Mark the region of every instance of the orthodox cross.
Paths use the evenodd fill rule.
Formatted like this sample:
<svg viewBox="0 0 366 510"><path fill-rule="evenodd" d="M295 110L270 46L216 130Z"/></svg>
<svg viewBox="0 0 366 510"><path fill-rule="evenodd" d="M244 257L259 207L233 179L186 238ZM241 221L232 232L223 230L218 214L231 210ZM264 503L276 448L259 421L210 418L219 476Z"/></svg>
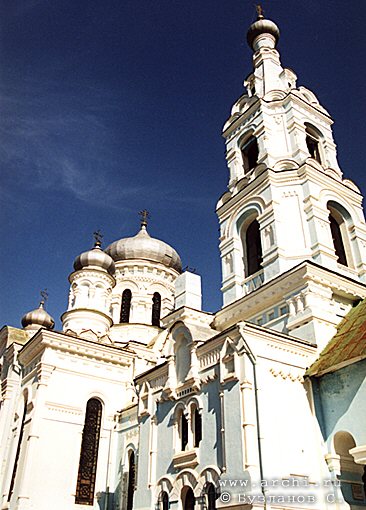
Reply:
<svg viewBox="0 0 366 510"><path fill-rule="evenodd" d="M261 5L259 4L257 4L256 6L257 16L258 14L258 19L263 19L264 17L264 11Z"/></svg>
<svg viewBox="0 0 366 510"><path fill-rule="evenodd" d="M102 243L103 235L99 228L98 230L93 233L93 236L95 240L95 247L100 247Z"/></svg>
<svg viewBox="0 0 366 510"><path fill-rule="evenodd" d="M141 227L146 227L148 223L148 219L151 217L149 212L145 209L141 211L140 210L139 214L141 222Z"/></svg>
<svg viewBox="0 0 366 510"><path fill-rule="evenodd" d="M41 299L42 297L40 304L43 308L43 306L48 299L49 295L49 294L47 290L48 289L44 289L40 291Z"/></svg>

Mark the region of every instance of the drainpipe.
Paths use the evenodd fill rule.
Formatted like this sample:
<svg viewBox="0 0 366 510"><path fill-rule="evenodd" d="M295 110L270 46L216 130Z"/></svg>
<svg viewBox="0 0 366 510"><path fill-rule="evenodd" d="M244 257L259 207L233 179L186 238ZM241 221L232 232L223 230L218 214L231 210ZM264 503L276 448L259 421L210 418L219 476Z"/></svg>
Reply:
<svg viewBox="0 0 366 510"><path fill-rule="evenodd" d="M262 453L262 446L260 428L259 410L258 393L257 375L256 366L257 360L246 340L244 336L244 329L245 323L239 322L238 325L239 332L243 342L246 349L246 353L252 365L253 369L253 375L255 404L257 431L257 435L258 453L259 459L260 477L261 481L264 480L263 460ZM263 508L266 510L270 510L270 505L267 501L266 490L261 482L261 490L264 500Z"/></svg>

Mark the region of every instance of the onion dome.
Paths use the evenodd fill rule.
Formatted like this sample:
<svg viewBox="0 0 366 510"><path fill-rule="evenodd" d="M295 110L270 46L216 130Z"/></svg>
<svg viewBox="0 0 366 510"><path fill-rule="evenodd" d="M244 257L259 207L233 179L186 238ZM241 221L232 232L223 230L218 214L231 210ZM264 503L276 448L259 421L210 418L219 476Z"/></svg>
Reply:
<svg viewBox="0 0 366 510"><path fill-rule="evenodd" d="M27 313L23 316L21 322L23 328L28 329L36 329L42 327L49 329L53 329L55 324L54 320L47 312L44 308L44 302L43 299L40 303L38 308Z"/></svg>
<svg viewBox="0 0 366 510"><path fill-rule="evenodd" d="M247 35L247 41L249 46L253 49L253 43L256 37L262 34L268 34L272 35L275 39L275 45L277 44L280 35L280 31L277 25L273 21L264 18L263 11L261 7L257 5L258 18L249 28Z"/></svg>
<svg viewBox="0 0 366 510"><path fill-rule="evenodd" d="M147 212L141 223L141 230L133 237L125 238L115 241L104 250L112 257L115 262L129 260L133 260L140 259L160 263L181 273L182 271L182 262L177 252L170 246L166 243L160 240L151 237L147 231Z"/></svg>
<svg viewBox="0 0 366 510"><path fill-rule="evenodd" d="M113 259L106 253L101 249L101 236L100 232L94 233L96 241L94 248L79 255L75 260L73 266L75 271L77 271L85 268L94 267L101 268L107 271L109 274L114 275L115 271L115 267Z"/></svg>

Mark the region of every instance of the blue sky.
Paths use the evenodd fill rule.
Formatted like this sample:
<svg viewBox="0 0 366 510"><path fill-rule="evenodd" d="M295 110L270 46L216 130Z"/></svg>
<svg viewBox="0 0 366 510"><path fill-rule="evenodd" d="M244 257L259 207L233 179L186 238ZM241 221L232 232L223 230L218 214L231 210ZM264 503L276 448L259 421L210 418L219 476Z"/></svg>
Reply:
<svg viewBox="0 0 366 510"><path fill-rule="evenodd" d="M215 202L226 189L228 177L221 129L233 104L243 91L242 82L251 70L251 51L246 43L246 30L255 17L254 2L246 0L81 0L1 0L0 5L0 187L1 276L0 322L18 326L23 314L38 304L39 290L46 287L50 295L47 307L60 329L59 317L67 307L68 279L74 258L93 245L92 232L99 227L104 233L104 246L119 238L134 235L138 229L138 211L146 207L151 213L150 234L168 242L180 253L184 266L194 267L203 279L204 309L214 311L221 306L220 284L221 272L218 248L218 224L215 213ZM366 181L364 164L365 86L366 75L364 66L366 2L333 0L268 0L263 2L266 16L274 20L282 30L279 47L283 64L298 73L298 84L312 89L335 120L334 132L340 164L345 176L352 179L365 191Z"/></svg>

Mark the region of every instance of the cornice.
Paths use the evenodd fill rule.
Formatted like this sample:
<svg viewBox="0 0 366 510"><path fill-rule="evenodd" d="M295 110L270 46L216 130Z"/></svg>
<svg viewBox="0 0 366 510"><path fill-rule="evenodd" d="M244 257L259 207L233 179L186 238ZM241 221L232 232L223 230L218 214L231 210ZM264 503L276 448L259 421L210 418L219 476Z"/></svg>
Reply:
<svg viewBox="0 0 366 510"><path fill-rule="evenodd" d="M19 351L19 361L25 366L32 362L33 359L43 353L47 348L96 360L121 366L129 366L134 356L132 353L120 348L95 342L88 340L70 336L57 332L53 332L45 330L41 330Z"/></svg>

